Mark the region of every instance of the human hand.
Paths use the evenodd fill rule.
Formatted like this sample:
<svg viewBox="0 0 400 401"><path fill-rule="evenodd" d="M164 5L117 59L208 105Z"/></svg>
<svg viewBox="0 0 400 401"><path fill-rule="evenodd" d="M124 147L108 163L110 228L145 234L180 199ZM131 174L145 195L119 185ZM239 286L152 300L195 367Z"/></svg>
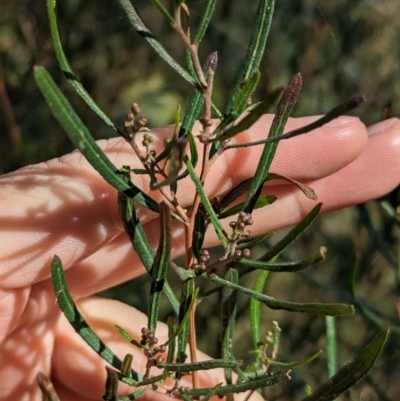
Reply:
<svg viewBox="0 0 400 401"><path fill-rule="evenodd" d="M140 275L144 272L118 217L116 193L89 165L78 151L57 159L27 167L0 177L2 207L0 211L0 400L42 400L35 378L42 371L51 378L61 399L86 401L101 398L104 393L105 363L80 339L60 312L56 304L50 277L50 263L55 253L63 262L70 291L88 322L106 343L121 357L128 352L134 353L134 366L141 368L144 359L115 332L114 325L118 324L140 339L140 328L147 325L147 317L119 302L89 297L94 293ZM394 118L367 128L356 118L342 117L311 133L279 143L271 171L305 182L314 189L325 213L382 196L400 183L400 122ZM315 204L289 184L268 185L267 193L278 196L278 201L268 207L254 211L252 231L255 235L299 222ZM230 150L224 153L211 169L205 188L210 197L223 194L245 179L253 176L262 147ZM121 138L98 142L115 166L141 167L131 149ZM248 132L241 134L237 140L246 141L264 139L272 120L271 116L265 116ZM157 215L141 208L140 216L153 246L157 246L158 234ZM179 184L179 201L184 205L192 202L194 186L187 180ZM182 254L184 241L182 227L175 220L173 257ZM200 377L202 386L212 386L222 379L214 372ZM162 199L158 192L150 192L147 183L134 176L134 182L158 201ZM310 118L288 120L287 131L310 123ZM159 139L171 135L171 128L153 130ZM217 244L216 236L209 232L204 245L210 247ZM148 391L148 398L160 401L165 397ZM165 327L160 325L159 339L166 338ZM155 146L161 146L161 140Z"/></svg>

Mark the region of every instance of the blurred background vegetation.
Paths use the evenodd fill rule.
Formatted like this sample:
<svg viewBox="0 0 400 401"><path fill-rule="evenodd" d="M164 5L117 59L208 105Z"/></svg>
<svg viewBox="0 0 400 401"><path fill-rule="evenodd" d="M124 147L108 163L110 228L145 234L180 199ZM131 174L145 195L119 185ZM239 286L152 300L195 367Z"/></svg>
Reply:
<svg viewBox="0 0 400 401"><path fill-rule="evenodd" d="M301 71L305 84L294 115L323 114L337 104L358 93L366 94L369 102L354 112L368 124L379 121L382 115L400 115L400 1L373 2L369 0L338 0L331 2L316 0L277 0L274 20L261 68L262 81L256 98L261 99L265 92L287 82L292 74ZM339 361L344 365L381 327L392 326L391 340L380 361L369 377L340 399L371 401L397 400L400 380L400 270L398 266L398 221L383 211L382 205L397 207L398 197L396 190L384 199L321 217L283 257L288 258L306 258L324 244L329 250L327 261L303 274L276 274L269 276L266 291L277 298L301 301L340 301L358 303L356 317L338 319ZM78 77L100 106L116 123L121 123L132 102L138 102L151 127L170 124L178 103L185 107L191 87L157 57L147 44L132 29L115 0L68 0L59 3L61 35L67 55ZM5 173L25 165L46 160L72 150L72 146L45 104L33 80L32 68L36 63L45 66L59 84L96 139L114 136L73 92L59 70L55 60L48 26L45 1L0 0L0 172ZM219 61L215 84L215 103L222 108L229 96L246 49L257 2L220 0L207 36L200 49L201 58L213 51L218 50ZM323 318L269 310L264 308L264 330L270 329L272 319L278 320L283 330L281 360L300 359L325 346ZM269 389L266 395L269 400L301 400L305 383L315 387L327 378L325 356L317 361L293 373L293 380L287 385ZM173 56L184 64L184 51L175 35L149 1L135 1L143 18ZM215 357L218 352L215 336L209 334L217 325L216 296L203 301L199 308L200 345ZM146 309L147 278L141 278L138 287L124 285L105 294L121 297L142 310ZM238 358L249 360L250 338L245 317L248 301L247 297L239 297L240 313L236 341ZM350 292L349 279L356 259L359 266L356 291L359 297L355 301ZM206 1L188 1L193 28ZM256 277L250 277L247 284L251 286ZM271 244L260 245L260 252Z"/></svg>

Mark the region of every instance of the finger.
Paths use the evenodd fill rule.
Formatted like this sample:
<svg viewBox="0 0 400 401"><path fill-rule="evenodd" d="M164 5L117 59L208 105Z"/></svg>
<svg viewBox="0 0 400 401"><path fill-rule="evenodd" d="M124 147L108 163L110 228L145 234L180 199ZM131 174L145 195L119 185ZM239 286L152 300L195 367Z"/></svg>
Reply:
<svg viewBox="0 0 400 401"><path fill-rule="evenodd" d="M52 363L53 375L56 383L88 398L100 399L104 393L106 376L105 363L95 352L91 350L73 330L68 323L64 321L60 325L57 333ZM79 308L89 324L106 344L122 359L126 353L132 353L134 357L132 367L137 371L143 373L147 359L142 352L122 338L115 330L114 325L118 324L134 337L137 341L141 341L141 327L147 327L147 317L133 308L119 302L98 298L89 298L78 302ZM200 386L204 388L209 388L224 381L224 373L222 369L215 369L199 372ZM166 401L171 397L164 396L165 390L160 388L160 392L148 391L142 400ZM156 334L160 345L168 339L166 324L158 323ZM121 385L120 397L133 392L134 388ZM199 361L212 359L198 350L197 356ZM191 386L190 378L186 377L181 384ZM163 372L153 367L151 374L156 375ZM243 400L246 394L239 394L238 401ZM251 401L261 401L261 397L255 396ZM167 385L170 389L173 383Z"/></svg>
<svg viewBox="0 0 400 401"><path fill-rule="evenodd" d="M0 275L2 288L14 288L37 282L49 276L49 264L54 254L60 256L67 269L98 250L122 232L122 226L117 215L116 192L88 164L78 151L59 159L26 168L0 178L4 206L0 211L0 240L3 245L0 260L2 267ZM367 135L364 125L354 118L343 117L309 134L283 142L278 146L278 153L273 165L273 171L304 180L316 179L336 171L356 158L364 149ZM241 181L253 175L262 147L256 147L225 152L213 167L206 185L207 192L212 196L225 192ZM127 144L121 138L108 141L100 141L100 145L117 167L128 164L132 167L141 167ZM250 130L242 134L238 140L245 141L266 138L272 117L265 116ZM183 204L189 204L193 195L193 184L188 179L179 184L179 198ZM171 128L156 131L158 140L154 145L161 146L162 138L171 134ZM287 125L287 131L301 126L310 121L291 119ZM148 183L139 175L134 183L143 189L148 190ZM145 210L140 214L144 222L152 220L156 215ZM154 190L150 195L157 200L161 200L161 195Z"/></svg>

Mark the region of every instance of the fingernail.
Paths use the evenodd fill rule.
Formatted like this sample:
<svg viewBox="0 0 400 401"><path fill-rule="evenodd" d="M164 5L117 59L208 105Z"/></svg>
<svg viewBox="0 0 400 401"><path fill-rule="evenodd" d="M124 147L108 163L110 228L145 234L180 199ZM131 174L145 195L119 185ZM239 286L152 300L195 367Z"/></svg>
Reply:
<svg viewBox="0 0 400 401"><path fill-rule="evenodd" d="M376 135L374 134L380 133L387 130L393 125L399 121L399 119L397 118L390 118L392 119L385 120L370 126L367 130L369 136Z"/></svg>

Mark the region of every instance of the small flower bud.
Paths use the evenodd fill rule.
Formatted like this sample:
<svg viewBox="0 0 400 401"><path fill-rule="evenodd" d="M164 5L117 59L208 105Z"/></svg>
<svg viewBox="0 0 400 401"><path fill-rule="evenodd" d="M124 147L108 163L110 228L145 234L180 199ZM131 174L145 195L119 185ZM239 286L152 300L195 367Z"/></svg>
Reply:
<svg viewBox="0 0 400 401"><path fill-rule="evenodd" d="M144 117L140 118L137 122L137 123L139 127L140 128L145 127L147 124L148 120Z"/></svg>
<svg viewBox="0 0 400 401"><path fill-rule="evenodd" d="M235 258L241 258L242 256L242 251L240 250L235 250L234 255Z"/></svg>
<svg viewBox="0 0 400 401"><path fill-rule="evenodd" d="M145 350L144 353L146 356L146 357L150 358L153 357L154 353L153 349L148 348L148 349Z"/></svg>
<svg viewBox="0 0 400 401"><path fill-rule="evenodd" d="M251 256L251 252L250 249L246 248L245 248L242 253L242 255L244 258L248 258Z"/></svg>
<svg viewBox="0 0 400 401"><path fill-rule="evenodd" d="M131 110L132 112L135 116L139 114L140 114L141 111L137 103L133 103L131 106Z"/></svg>
<svg viewBox="0 0 400 401"><path fill-rule="evenodd" d="M135 116L134 115L133 113L127 113L125 117L127 121L133 121Z"/></svg>

